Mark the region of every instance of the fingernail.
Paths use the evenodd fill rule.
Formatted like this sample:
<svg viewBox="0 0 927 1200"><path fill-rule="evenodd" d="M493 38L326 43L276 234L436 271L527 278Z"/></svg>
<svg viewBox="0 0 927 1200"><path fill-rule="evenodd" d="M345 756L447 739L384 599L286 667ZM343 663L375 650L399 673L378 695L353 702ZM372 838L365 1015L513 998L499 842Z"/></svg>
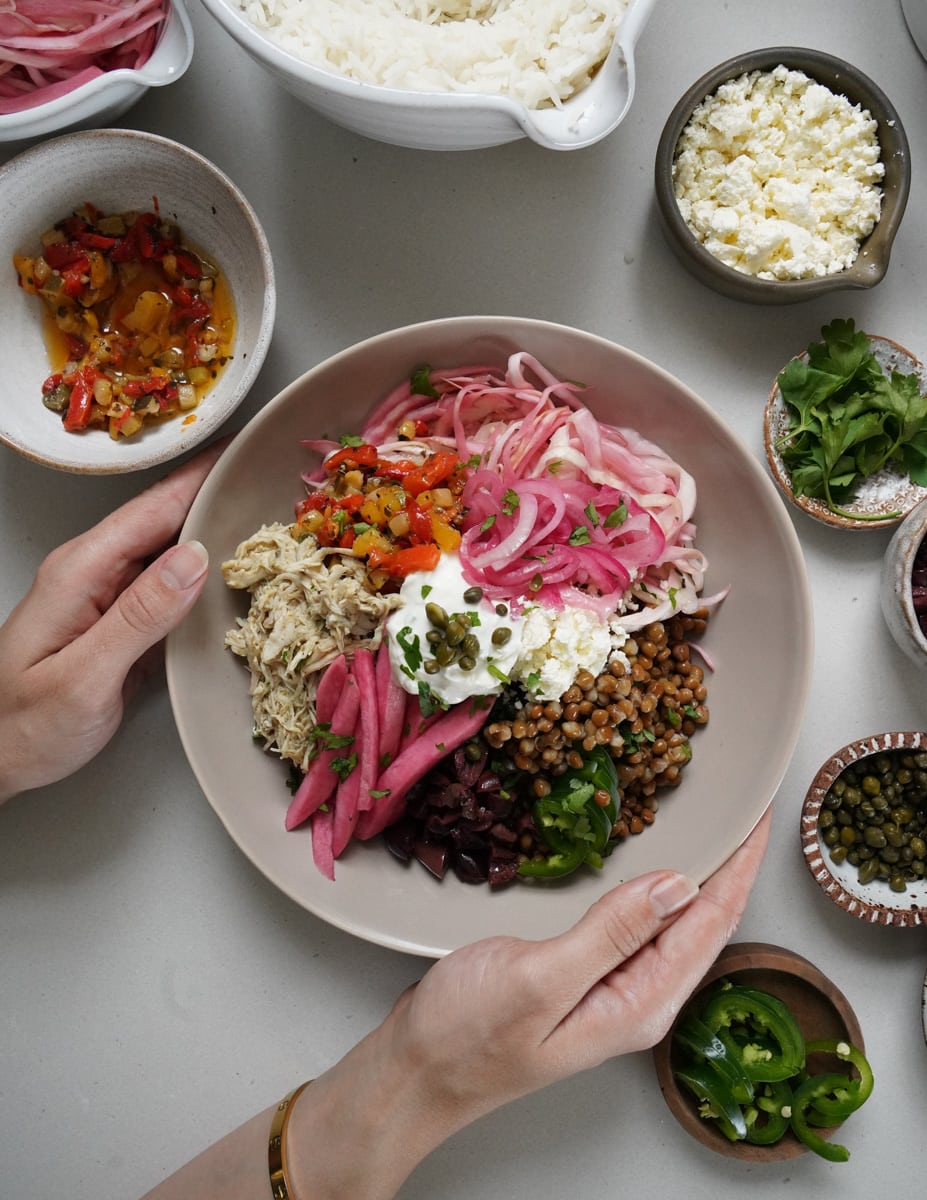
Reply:
<svg viewBox="0 0 927 1200"><path fill-rule="evenodd" d="M652 908L658 917L665 918L678 912L693 900L698 893L698 886L687 876L680 874L674 874L659 880L651 890L649 898Z"/></svg>
<svg viewBox="0 0 927 1200"><path fill-rule="evenodd" d="M161 566L161 575L166 585L178 591L186 590L199 580L208 566L208 551L199 541L191 541L178 545L165 559Z"/></svg>

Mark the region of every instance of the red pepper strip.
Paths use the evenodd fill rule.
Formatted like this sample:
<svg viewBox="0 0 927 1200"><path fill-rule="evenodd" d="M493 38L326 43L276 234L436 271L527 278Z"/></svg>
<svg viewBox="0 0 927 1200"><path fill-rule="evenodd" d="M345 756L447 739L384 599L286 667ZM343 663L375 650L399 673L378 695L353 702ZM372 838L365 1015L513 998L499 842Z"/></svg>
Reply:
<svg viewBox="0 0 927 1200"><path fill-rule="evenodd" d="M440 559L440 549L434 544L410 547L389 553L385 553L377 548L372 549L368 556L368 566L373 569L382 570L392 577L403 578L414 572L435 570Z"/></svg>
<svg viewBox="0 0 927 1200"><path fill-rule="evenodd" d="M76 298L81 296L87 290L87 282L85 275L90 267L89 260L85 259L86 267L77 266L62 271L63 289L66 295Z"/></svg>
<svg viewBox="0 0 927 1200"><path fill-rule="evenodd" d="M202 277L202 268L200 262L194 255L180 249L175 249L174 254L177 261L178 267L184 277L198 279Z"/></svg>
<svg viewBox="0 0 927 1200"><path fill-rule="evenodd" d="M376 447L366 442L358 446L347 446L331 455L323 464L327 472L334 472L343 465L348 469L361 468L371 468L377 465L378 457Z"/></svg>
<svg viewBox="0 0 927 1200"><path fill-rule="evenodd" d="M405 501L405 510L409 523L410 538L414 542L429 543L434 540L430 515L410 496Z"/></svg>
<svg viewBox="0 0 927 1200"><path fill-rule="evenodd" d="M171 380L169 376L161 376L153 375L144 379L128 380L123 384L121 389L124 395L135 397L169 390L171 386Z"/></svg>
<svg viewBox="0 0 927 1200"><path fill-rule="evenodd" d="M90 230L78 233L75 240L79 245L86 248L105 252L113 247L116 243L117 239L114 237L101 234Z"/></svg>
<svg viewBox="0 0 927 1200"><path fill-rule="evenodd" d="M406 474L403 480L403 486L410 495L417 496L422 492L435 487L447 479L457 467L459 461L455 453L444 451L438 451L427 458L425 462L415 469Z"/></svg>
<svg viewBox="0 0 927 1200"><path fill-rule="evenodd" d="M55 270L63 270L79 264L84 264L89 268L89 261L82 247L72 240L65 242L54 242L44 248L44 256L49 265Z"/></svg>
<svg viewBox="0 0 927 1200"><path fill-rule="evenodd" d="M71 391L67 411L63 420L64 428L68 431L77 431L86 427L90 421L93 395L93 385L98 373L92 368L83 368L75 373L76 377Z"/></svg>
<svg viewBox="0 0 927 1200"><path fill-rule="evenodd" d="M74 360L78 360L82 358L87 348L83 339L76 335L71 333L64 334L67 348L68 358Z"/></svg>
<svg viewBox="0 0 927 1200"><path fill-rule="evenodd" d="M44 380L41 390L43 395L47 395L54 391L62 381L62 377L61 373L53 373Z"/></svg>

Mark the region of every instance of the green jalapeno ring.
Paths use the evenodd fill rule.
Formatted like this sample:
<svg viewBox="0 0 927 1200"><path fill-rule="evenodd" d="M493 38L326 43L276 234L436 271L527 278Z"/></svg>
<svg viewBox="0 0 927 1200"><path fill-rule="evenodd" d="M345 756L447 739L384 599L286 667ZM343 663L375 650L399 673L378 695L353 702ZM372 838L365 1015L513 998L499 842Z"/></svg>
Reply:
<svg viewBox="0 0 927 1200"><path fill-rule="evenodd" d="M792 1089L786 1081L777 1081L763 1083L756 1094L754 1105L744 1111L747 1127L746 1140L753 1145L770 1145L778 1142L789 1128L793 1102Z"/></svg>
<svg viewBox="0 0 927 1200"><path fill-rule="evenodd" d="M862 1105L872 1093L874 1082L872 1069L863 1052L844 1039L819 1039L806 1042L806 1055L818 1053L833 1055L841 1061L851 1063L858 1073L858 1078L846 1077L845 1086L836 1087L834 1098L824 1095L817 1098L813 1108L825 1118L843 1120Z"/></svg>
<svg viewBox="0 0 927 1200"><path fill-rule="evenodd" d="M793 1014L783 1002L771 994L747 987L729 986L718 991L711 997L702 1013L703 1022L732 1048L738 1047L745 1072L756 1082L774 1082L790 1078L802 1069L806 1056L803 1036ZM734 1039L731 1028L735 1026L744 1026L749 1038L742 1044Z"/></svg>
<svg viewBox="0 0 927 1200"><path fill-rule="evenodd" d="M731 1141L741 1141L746 1137L747 1129L743 1112L725 1082L705 1063L693 1062L674 1069L674 1076L694 1094L700 1103L700 1114L706 1119L714 1120L721 1132Z"/></svg>
<svg viewBox="0 0 927 1200"><path fill-rule="evenodd" d="M846 1077L838 1074L813 1075L803 1081L796 1090L793 1097L792 1112L790 1120L792 1129L797 1138L809 1149L829 1161L844 1162L849 1159L849 1150L841 1144L829 1141L815 1131L809 1118L818 1102L830 1092L841 1087L846 1081Z"/></svg>
<svg viewBox="0 0 927 1200"><path fill-rule="evenodd" d="M695 1056L696 1061L706 1061L729 1086L733 1097L740 1104L748 1103L754 1096L753 1083L745 1072L737 1054L731 1052L721 1039L715 1034L697 1017L689 1015L674 1030L674 1040L681 1049Z"/></svg>

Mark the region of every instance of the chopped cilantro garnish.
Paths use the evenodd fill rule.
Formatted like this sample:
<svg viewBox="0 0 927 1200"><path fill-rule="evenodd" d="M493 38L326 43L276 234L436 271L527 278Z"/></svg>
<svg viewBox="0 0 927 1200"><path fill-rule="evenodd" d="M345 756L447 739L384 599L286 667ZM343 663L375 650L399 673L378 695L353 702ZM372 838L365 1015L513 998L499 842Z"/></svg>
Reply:
<svg viewBox="0 0 927 1200"><path fill-rule="evenodd" d="M431 716L436 712L447 708L447 704L438 696L433 692L427 682L419 681L418 686L419 705L423 716L426 718Z"/></svg>
<svg viewBox="0 0 927 1200"><path fill-rule="evenodd" d="M626 505L622 502L607 515L604 521L604 526L609 529L617 527L624 523L628 515Z"/></svg>
<svg viewBox="0 0 927 1200"><path fill-rule="evenodd" d="M593 527L599 526L599 515L595 507L594 501L590 500L584 511Z"/></svg>
<svg viewBox="0 0 927 1200"><path fill-rule="evenodd" d="M396 639L403 651L406 665L412 673L417 672L421 666L423 659L419 635L413 633L411 626L405 626L396 634Z"/></svg>
<svg viewBox="0 0 927 1200"><path fill-rule="evenodd" d="M588 527L584 525L575 527L569 536L568 541L570 545L576 547L589 544L592 539Z"/></svg>
<svg viewBox="0 0 927 1200"><path fill-rule="evenodd" d="M340 444L344 447L357 447L365 444L362 437L355 435L344 434L339 438Z"/></svg>
<svg viewBox="0 0 927 1200"><path fill-rule="evenodd" d="M507 489L503 496L502 503L502 509L503 515L512 516L519 506L520 501L517 493L512 489Z"/></svg>
<svg viewBox="0 0 927 1200"><path fill-rule="evenodd" d="M374 799L387 798L390 794L390 789L369 789L369 795Z"/></svg>
<svg viewBox="0 0 927 1200"><path fill-rule="evenodd" d="M509 676L500 670L490 659L487 664L487 670L492 676L504 684L508 684L510 680Z"/></svg>
<svg viewBox="0 0 927 1200"><path fill-rule="evenodd" d="M421 586L421 598L426 599L433 589L432 585L426 585Z"/></svg>
<svg viewBox="0 0 927 1200"><path fill-rule="evenodd" d="M484 532L491 528L496 522L496 514L491 514L480 524L480 532Z"/></svg>
<svg viewBox="0 0 927 1200"><path fill-rule="evenodd" d="M356 752L352 752L349 756L343 757L337 757L333 759L330 765L332 769L342 781L346 780L357 765L358 760L358 756Z"/></svg>
<svg viewBox="0 0 927 1200"><path fill-rule="evenodd" d="M422 365L415 369L412 374L410 380L410 384L413 394L434 398L438 398L438 393L430 381L430 368L426 365Z"/></svg>
<svg viewBox="0 0 927 1200"><path fill-rule="evenodd" d="M562 465L562 460L553 460L547 464L547 468L548 472L554 475L556 475Z"/></svg>
<svg viewBox="0 0 927 1200"><path fill-rule="evenodd" d="M673 610L675 610L676 606L676 597L678 593L678 589L674 587L670 587L668 590L668 594L670 603Z"/></svg>
<svg viewBox="0 0 927 1200"><path fill-rule="evenodd" d="M340 735L332 733L330 723L322 723L317 725L309 732L309 740L315 743L319 747L330 750L343 749L353 744L354 740L353 735Z"/></svg>

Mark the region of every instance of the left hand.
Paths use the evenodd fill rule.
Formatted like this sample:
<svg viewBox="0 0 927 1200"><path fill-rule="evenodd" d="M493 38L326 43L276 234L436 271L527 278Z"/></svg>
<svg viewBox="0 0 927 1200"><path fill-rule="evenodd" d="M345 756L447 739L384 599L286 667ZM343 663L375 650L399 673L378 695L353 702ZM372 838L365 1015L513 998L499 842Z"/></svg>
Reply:
<svg viewBox="0 0 927 1200"><path fill-rule="evenodd" d="M0 629L0 802L26 790L62 779L90 761L109 741L121 722L125 700L159 663L163 637L189 612L205 583L208 560L205 549L197 542L165 548L174 540L204 479L228 442L223 438L105 518L99 524L51 552L40 566L31 588ZM147 561L160 551L160 556L147 567Z"/></svg>

